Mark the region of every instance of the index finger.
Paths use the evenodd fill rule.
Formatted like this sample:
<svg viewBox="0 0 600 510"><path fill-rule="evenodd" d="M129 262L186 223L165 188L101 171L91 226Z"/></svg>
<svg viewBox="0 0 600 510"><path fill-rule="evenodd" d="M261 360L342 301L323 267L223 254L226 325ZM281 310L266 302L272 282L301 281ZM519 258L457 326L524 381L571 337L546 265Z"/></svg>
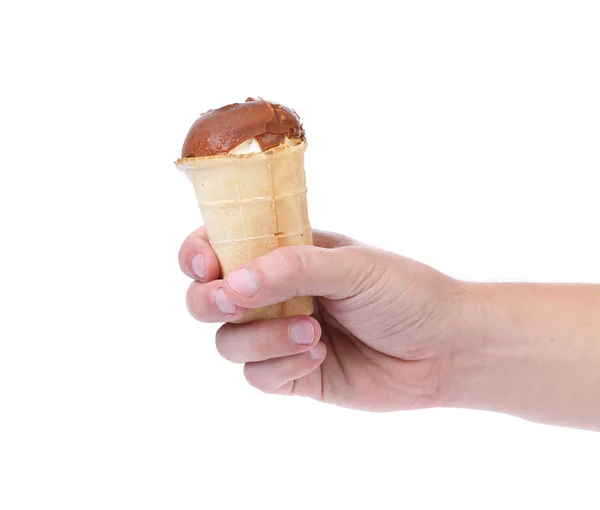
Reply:
<svg viewBox="0 0 600 510"><path fill-rule="evenodd" d="M343 246L358 246L363 244L358 241L341 234L324 230L312 229L313 239L314 245L320 247L329 249L342 247Z"/></svg>
<svg viewBox="0 0 600 510"><path fill-rule="evenodd" d="M179 264L182 272L191 278L201 282L208 282L220 278L220 265L214 251L210 245L205 227L201 227L190 234L184 241L179 252Z"/></svg>

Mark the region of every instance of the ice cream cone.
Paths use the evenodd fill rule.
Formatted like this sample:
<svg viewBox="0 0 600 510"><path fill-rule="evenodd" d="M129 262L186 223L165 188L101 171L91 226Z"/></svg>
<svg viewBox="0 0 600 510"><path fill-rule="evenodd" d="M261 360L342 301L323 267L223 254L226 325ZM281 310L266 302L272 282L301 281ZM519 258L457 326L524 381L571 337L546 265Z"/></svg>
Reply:
<svg viewBox="0 0 600 510"><path fill-rule="evenodd" d="M312 245L312 233L308 217L304 165L305 141L295 145L282 145L266 151L247 154L229 154L179 159L176 163L177 167L186 173L193 185L210 242L218 257L223 275L240 265L282 246ZM248 322L297 315L310 315L313 311L312 297L295 297L286 302L258 309L250 310L240 322Z"/></svg>

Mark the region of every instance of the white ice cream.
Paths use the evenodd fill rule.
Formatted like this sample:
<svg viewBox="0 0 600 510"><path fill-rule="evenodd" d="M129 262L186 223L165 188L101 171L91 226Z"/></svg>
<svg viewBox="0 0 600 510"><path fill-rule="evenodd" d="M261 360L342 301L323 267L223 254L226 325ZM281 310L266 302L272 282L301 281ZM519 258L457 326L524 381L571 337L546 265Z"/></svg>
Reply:
<svg viewBox="0 0 600 510"><path fill-rule="evenodd" d="M234 148L228 153L231 154L236 155L243 154L258 153L262 152L260 147L258 143L255 138L247 140Z"/></svg>
<svg viewBox="0 0 600 510"><path fill-rule="evenodd" d="M236 155L256 153L262 152L260 146L254 137L251 139L247 140L234 148L228 154ZM286 137L284 141L281 145L294 146L298 144L300 140L293 140Z"/></svg>

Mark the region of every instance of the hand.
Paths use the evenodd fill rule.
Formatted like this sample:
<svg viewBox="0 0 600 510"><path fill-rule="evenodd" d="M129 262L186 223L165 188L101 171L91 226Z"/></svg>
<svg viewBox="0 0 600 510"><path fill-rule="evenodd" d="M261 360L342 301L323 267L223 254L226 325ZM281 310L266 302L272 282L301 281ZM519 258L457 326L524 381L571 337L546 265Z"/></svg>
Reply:
<svg viewBox="0 0 600 510"><path fill-rule="evenodd" d="M249 383L265 392L305 396L346 407L375 411L387 411L440 405L451 360L459 338L456 329L460 312L461 283L415 261L364 245L341 235L318 231L313 232L315 245L280 248L231 272L224 280L220 279L218 261L203 227L185 239L179 254L181 270L196 281L191 284L187 296L189 312L202 322L226 322L216 334L216 346L221 355L232 362L245 363L245 376ZM241 325L227 323L242 318L249 309L278 303L297 295L316 296L314 317L294 317Z"/></svg>

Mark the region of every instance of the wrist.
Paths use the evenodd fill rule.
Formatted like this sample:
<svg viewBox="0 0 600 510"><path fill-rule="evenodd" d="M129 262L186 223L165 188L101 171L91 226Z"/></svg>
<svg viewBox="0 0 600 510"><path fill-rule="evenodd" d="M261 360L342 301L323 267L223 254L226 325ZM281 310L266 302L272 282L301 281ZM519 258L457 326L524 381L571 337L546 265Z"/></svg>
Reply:
<svg viewBox="0 0 600 510"><path fill-rule="evenodd" d="M514 329L519 327L518 321L513 321L503 296L504 284L487 284L462 282L456 334L448 358L443 401L443 406L510 412L514 411L515 401L513 394L520 391L523 380L528 372L527 346L517 340L520 336Z"/></svg>
<svg viewBox="0 0 600 510"><path fill-rule="evenodd" d="M446 376L443 381L442 405L504 412L535 421L597 429L600 425L600 407L598 397L600 386L600 319L598 315L599 287L590 285L497 284L464 283L462 287L457 335L448 355Z"/></svg>

